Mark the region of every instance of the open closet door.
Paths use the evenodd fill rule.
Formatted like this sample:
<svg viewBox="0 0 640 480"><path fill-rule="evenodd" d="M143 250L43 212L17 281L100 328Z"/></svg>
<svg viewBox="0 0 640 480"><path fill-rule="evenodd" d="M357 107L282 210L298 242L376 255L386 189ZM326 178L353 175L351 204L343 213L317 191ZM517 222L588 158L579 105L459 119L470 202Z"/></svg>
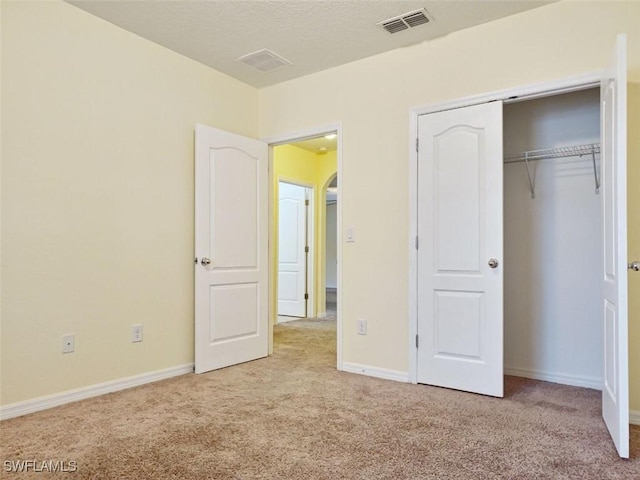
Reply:
<svg viewBox="0 0 640 480"><path fill-rule="evenodd" d="M419 151L418 156L418 339L417 382L501 397L503 393L503 150L502 101L419 116L418 124Z"/></svg>
<svg viewBox="0 0 640 480"><path fill-rule="evenodd" d="M602 409L603 417L620 456L624 458L629 458L628 336L627 260L626 165L626 100L626 35L619 35L617 40L612 63L605 73L601 87L601 153L601 181L602 189L604 274L603 279L604 355L604 383L602 393Z"/></svg>
<svg viewBox="0 0 640 480"><path fill-rule="evenodd" d="M267 265L268 147L266 143L202 125L196 125L195 178L195 372L200 373L267 356L268 352L268 314Z"/></svg>

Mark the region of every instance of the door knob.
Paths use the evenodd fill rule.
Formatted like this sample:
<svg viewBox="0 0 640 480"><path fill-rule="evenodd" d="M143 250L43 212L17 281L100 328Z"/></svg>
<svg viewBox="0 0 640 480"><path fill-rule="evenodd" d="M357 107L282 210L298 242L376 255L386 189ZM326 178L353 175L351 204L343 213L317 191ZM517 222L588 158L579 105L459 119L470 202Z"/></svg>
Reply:
<svg viewBox="0 0 640 480"><path fill-rule="evenodd" d="M640 271L640 261L634 261L630 263L628 263L628 269L631 270L636 271Z"/></svg>
<svg viewBox="0 0 640 480"><path fill-rule="evenodd" d="M211 264L211 260L208 258L204 257L201 259L201 263L203 266L207 266Z"/></svg>
<svg viewBox="0 0 640 480"><path fill-rule="evenodd" d="M499 264L498 260L494 258L490 258L488 262L489 267L493 269L497 268Z"/></svg>

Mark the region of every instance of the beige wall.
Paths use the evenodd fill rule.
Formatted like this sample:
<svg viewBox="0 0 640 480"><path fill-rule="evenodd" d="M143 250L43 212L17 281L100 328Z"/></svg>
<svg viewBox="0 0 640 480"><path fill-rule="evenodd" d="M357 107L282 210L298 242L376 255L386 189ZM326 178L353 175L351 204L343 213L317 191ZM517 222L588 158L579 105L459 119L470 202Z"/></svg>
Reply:
<svg viewBox="0 0 640 480"><path fill-rule="evenodd" d="M2 2L2 191L2 405L53 393L193 362L193 241L194 229L193 126L198 122L257 138L257 90L101 20L63 2ZM61 355L62 334L76 333L76 353ZM131 324L144 324L144 342L131 344Z"/></svg>
<svg viewBox="0 0 640 480"><path fill-rule="evenodd" d="M2 214L1 399L2 405L193 361L193 124L200 122L249 136L273 137L341 121L343 125L343 224L356 226L356 243L343 245L344 360L406 372L408 365L408 185L409 111L411 107L598 70L607 63L616 32L629 33L630 116L629 153L629 257L640 258L640 138L635 133L640 127L640 2L562 2L258 91L61 2L2 2L2 131ZM630 276L631 408L640 411L640 277ZM61 355L62 334L76 333L76 353ZM145 339L140 345L129 343L132 323L143 323ZM355 318L368 319L368 336L356 336Z"/></svg>
<svg viewBox="0 0 640 480"><path fill-rule="evenodd" d="M410 47L401 49L260 90L260 135L268 137L338 121L343 123L343 169L341 173L343 225L353 225L357 232L356 243L345 244L343 250L343 361L406 372L408 368L408 204L409 112L410 108L537 82L552 80L600 70L609 62L616 33L628 32L630 82L640 83L640 2L560 2ZM640 312L634 299L630 315L632 348L631 373L631 409L640 410L640 368L637 351L640 347ZM640 205L636 181L630 181L631 190L629 207L631 250L638 253ZM630 174L638 179L639 152L636 131L630 131ZM368 319L368 335L357 336L355 322L358 317ZM636 277L631 284L630 299L640 298L640 283ZM639 108L636 102L628 105L635 116Z"/></svg>

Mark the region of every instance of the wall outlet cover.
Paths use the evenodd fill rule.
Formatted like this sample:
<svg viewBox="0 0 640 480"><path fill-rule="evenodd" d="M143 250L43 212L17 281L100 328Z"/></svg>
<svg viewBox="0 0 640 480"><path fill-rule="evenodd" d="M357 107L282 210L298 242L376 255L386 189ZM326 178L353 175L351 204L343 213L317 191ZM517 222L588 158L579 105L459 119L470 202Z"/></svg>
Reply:
<svg viewBox="0 0 640 480"><path fill-rule="evenodd" d="M142 324L134 324L132 327L132 340L131 338L132 343L142 342L143 340L143 328Z"/></svg>
<svg viewBox="0 0 640 480"><path fill-rule="evenodd" d="M62 336L63 340L62 353L70 353L74 352L75 348L75 334L67 334Z"/></svg>

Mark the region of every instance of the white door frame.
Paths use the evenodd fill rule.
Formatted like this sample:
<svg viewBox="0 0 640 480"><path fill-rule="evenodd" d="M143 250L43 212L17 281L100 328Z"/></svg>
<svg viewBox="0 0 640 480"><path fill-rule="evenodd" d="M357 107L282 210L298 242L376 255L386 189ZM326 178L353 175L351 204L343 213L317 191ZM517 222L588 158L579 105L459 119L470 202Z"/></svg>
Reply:
<svg viewBox="0 0 640 480"><path fill-rule="evenodd" d="M314 138L332 132L337 132L337 172L338 178L342 178L342 122L336 122L325 125L297 131L282 135L263 139L269 146L269 159L268 164L270 180L269 185L269 198L271 203L274 197L273 186L274 159L273 147ZM342 208L343 202L338 202L337 213L337 288L337 319L336 323L337 337L337 356L336 360L337 370L342 371L343 367L342 311L341 307L342 303ZM277 285L270 286L269 303L269 313L277 310L273 304L277 299ZM269 354L273 354L273 327L275 319L271 318L269 322ZM274 222L269 222L269 238L273 238ZM269 204L269 218L274 218L274 204ZM342 198L342 182L338 182L338 198ZM272 265L269 264L269 279L273 278ZM320 202L325 201L326 191L322 191ZM269 259L273 253L273 245L269 245Z"/></svg>
<svg viewBox="0 0 640 480"><path fill-rule="evenodd" d="M315 291L316 287L315 274L315 262L317 257L315 246L315 189L314 185L278 175L275 182L279 185L280 182L305 188L309 190L309 202L306 213L306 244L309 248L309 254L307 255L306 270L306 282L308 298L306 308L306 316L311 316L310 313L315 311ZM280 215L278 209L278 214L276 221L279 228Z"/></svg>
<svg viewBox="0 0 640 480"><path fill-rule="evenodd" d="M329 186L336 178L339 182L338 175L337 171L336 174L328 178L324 185L322 187L322 191L321 193L323 201L322 208L324 212L324 220L325 228L324 232L325 252L325 266L324 264L325 272L325 290L327 287L326 273L327 267L327 259L326 248L328 244L327 239L327 195ZM327 317L326 298L325 294L325 300L323 308L323 313L319 312L319 316L323 317ZM336 225L334 226L337 234L337 212L339 200L336 195ZM336 258L337 256L337 243L336 245ZM337 290L337 278L336 280L336 292Z"/></svg>
<svg viewBox="0 0 640 480"><path fill-rule="evenodd" d="M409 317L409 383L417 384L417 359L418 349L416 345L416 338L418 330L418 296L417 283L418 279L417 264L417 247L416 243L418 228L418 207L417 203L418 189L418 156L417 147L418 125L418 116L431 113L501 100L506 104L581 90L589 88L599 87L604 71L599 71L548 82L542 82L453 100L410 109L409 164L409 212L410 216L409 231L409 303L408 307Z"/></svg>

